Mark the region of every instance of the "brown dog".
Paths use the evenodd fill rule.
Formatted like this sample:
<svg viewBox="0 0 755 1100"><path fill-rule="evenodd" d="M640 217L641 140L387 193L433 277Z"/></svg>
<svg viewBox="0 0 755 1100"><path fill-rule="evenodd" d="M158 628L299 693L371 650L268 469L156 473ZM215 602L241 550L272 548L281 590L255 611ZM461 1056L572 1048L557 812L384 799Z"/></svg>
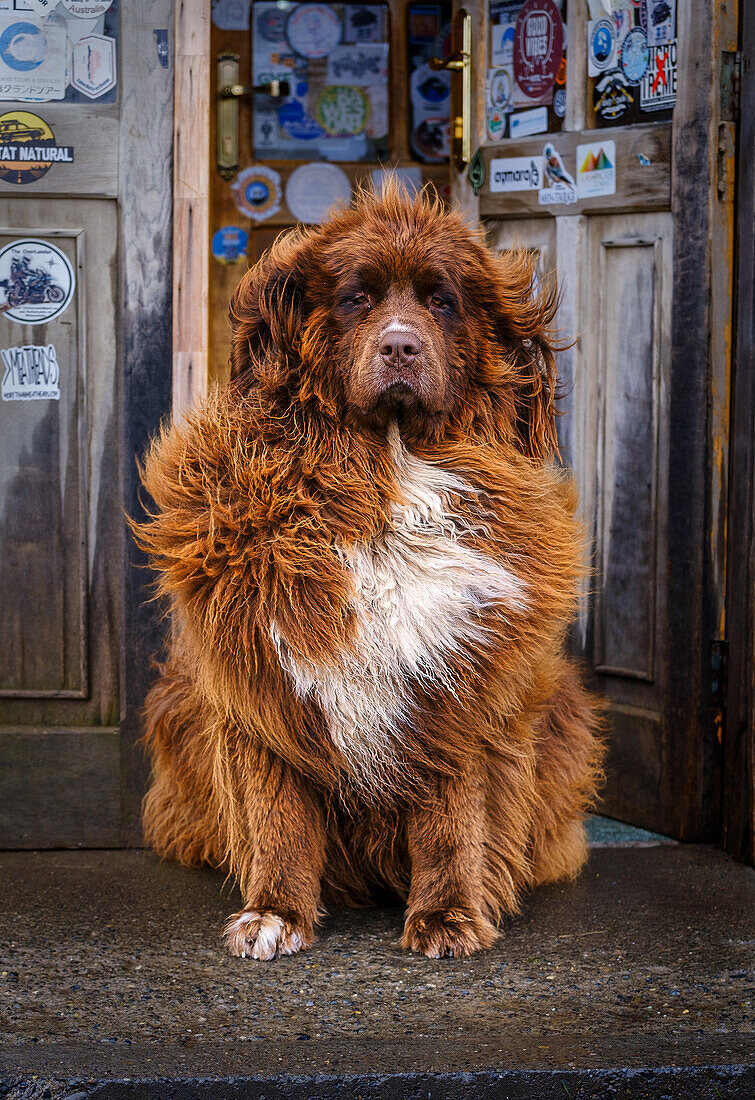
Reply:
<svg viewBox="0 0 755 1100"><path fill-rule="evenodd" d="M232 953L266 959L310 946L322 903L365 905L373 888L390 888L408 901L403 945L429 955L466 955L493 943L501 915L514 912L527 886L576 875L586 856L582 811L594 796L602 750L594 734L595 711L562 647L582 563L572 483L553 463L555 361L547 330L554 311L554 293L535 292L529 258L493 256L455 214L391 188L382 198L364 197L321 229L287 234L243 279L232 300L232 382L185 423L166 430L149 452L143 479L158 508L139 533L175 611L171 652L145 707L154 777L145 805L146 838L163 856L227 866L240 883L246 907L228 921L227 940Z"/></svg>

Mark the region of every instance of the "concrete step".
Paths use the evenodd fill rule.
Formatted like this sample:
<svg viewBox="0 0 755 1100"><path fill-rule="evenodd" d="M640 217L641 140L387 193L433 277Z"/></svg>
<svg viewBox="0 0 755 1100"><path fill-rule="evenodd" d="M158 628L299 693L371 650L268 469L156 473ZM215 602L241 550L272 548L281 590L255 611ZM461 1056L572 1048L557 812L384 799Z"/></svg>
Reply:
<svg viewBox="0 0 755 1100"><path fill-rule="evenodd" d="M576 883L542 888L527 899L522 915L506 923L497 947L470 960L431 960L406 954L397 946L403 920L400 908L330 914L312 951L268 964L228 957L219 939L224 917L239 906L239 897L214 872L186 870L137 851L0 853L0 1096L20 1100L97 1097L163 1100L168 1097L414 1098L497 1097L567 1100L662 1098L733 1100L755 1098L755 1048L752 1007L755 930L755 874L712 848L597 838L588 867Z"/></svg>

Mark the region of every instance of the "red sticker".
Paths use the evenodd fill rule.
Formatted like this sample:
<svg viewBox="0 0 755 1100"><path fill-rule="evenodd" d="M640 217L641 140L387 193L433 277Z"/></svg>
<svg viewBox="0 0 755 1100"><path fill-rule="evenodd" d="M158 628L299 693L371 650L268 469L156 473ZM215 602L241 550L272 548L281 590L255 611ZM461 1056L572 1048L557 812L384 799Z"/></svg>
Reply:
<svg viewBox="0 0 755 1100"><path fill-rule="evenodd" d="M550 91L556 78L563 56L563 26L560 13L553 0L526 0L520 11L515 28L514 53L514 73L516 81L524 95L534 99L540 99Z"/></svg>

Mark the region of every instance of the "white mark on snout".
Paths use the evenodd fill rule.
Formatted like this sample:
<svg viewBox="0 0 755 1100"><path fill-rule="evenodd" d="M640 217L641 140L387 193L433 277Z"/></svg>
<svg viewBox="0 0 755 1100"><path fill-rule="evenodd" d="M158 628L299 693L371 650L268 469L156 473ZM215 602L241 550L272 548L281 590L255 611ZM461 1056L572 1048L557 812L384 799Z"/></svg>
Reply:
<svg viewBox="0 0 755 1100"><path fill-rule="evenodd" d="M385 336L389 333L404 333L408 336L413 336L421 339L418 334L406 321L394 319L380 331L376 339L378 344L381 343Z"/></svg>

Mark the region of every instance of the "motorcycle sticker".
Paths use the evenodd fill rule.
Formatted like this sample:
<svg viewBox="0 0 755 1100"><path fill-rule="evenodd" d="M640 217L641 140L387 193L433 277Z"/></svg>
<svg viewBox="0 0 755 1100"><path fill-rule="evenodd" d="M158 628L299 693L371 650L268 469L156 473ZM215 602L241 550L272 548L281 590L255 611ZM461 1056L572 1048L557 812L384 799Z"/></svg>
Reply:
<svg viewBox="0 0 755 1100"><path fill-rule="evenodd" d="M2 361L2 372L1 395L3 401L50 400L59 400L59 365L54 345L33 345L29 344L0 350Z"/></svg>
<svg viewBox="0 0 755 1100"><path fill-rule="evenodd" d="M0 179L13 184L28 184L40 179L56 162L74 163L74 147L57 145L52 129L40 116L24 110L14 110L0 115Z"/></svg>
<svg viewBox="0 0 755 1100"><path fill-rule="evenodd" d="M13 241L0 251L0 316L27 325L45 324L62 314L71 302L75 288L75 275L71 263L62 251L48 241L32 238Z"/></svg>
<svg viewBox="0 0 755 1100"><path fill-rule="evenodd" d="M669 4L666 0L646 0L647 21L647 34L648 44L653 47L668 45L676 36L676 1L672 0Z"/></svg>

